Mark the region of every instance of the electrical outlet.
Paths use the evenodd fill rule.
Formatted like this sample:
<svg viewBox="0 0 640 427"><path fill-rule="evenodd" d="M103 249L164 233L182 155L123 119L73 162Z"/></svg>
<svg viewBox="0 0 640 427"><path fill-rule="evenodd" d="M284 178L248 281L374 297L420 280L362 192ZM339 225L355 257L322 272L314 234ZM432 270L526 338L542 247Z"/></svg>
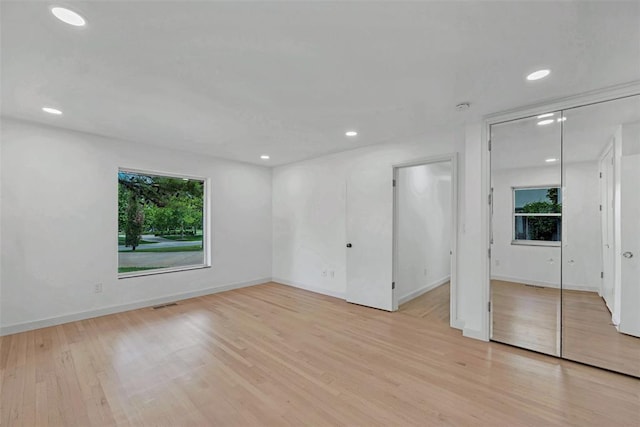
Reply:
<svg viewBox="0 0 640 427"><path fill-rule="evenodd" d="M323 270L322 273L322 277L327 277L327 270Z"/></svg>
<svg viewBox="0 0 640 427"><path fill-rule="evenodd" d="M94 293L101 293L103 291L102 284L103 283L98 283L94 285Z"/></svg>

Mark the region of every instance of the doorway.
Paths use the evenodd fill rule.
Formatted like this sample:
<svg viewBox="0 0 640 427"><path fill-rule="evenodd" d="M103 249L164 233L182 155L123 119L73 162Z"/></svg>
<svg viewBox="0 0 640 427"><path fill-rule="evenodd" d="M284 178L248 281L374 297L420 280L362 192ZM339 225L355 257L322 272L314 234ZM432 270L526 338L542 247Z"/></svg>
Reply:
<svg viewBox="0 0 640 427"><path fill-rule="evenodd" d="M450 324L456 315L451 309L455 304L455 298L451 298L454 288L454 255L456 218L455 173L455 158L448 157L415 163L394 166L394 246L393 255L394 309L410 315Z"/></svg>

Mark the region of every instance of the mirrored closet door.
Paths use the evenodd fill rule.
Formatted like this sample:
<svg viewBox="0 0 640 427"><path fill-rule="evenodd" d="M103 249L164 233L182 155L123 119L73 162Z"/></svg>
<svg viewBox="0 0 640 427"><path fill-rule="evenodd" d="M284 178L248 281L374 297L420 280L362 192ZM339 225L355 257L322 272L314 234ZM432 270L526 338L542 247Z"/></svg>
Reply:
<svg viewBox="0 0 640 427"><path fill-rule="evenodd" d="M491 130L491 184L492 188L491 269L491 297L492 311L491 336L493 340L556 356L560 356L561 326L561 249L560 242L562 237L561 144L561 122L556 121L560 116L559 111L494 125Z"/></svg>
<svg viewBox="0 0 640 427"><path fill-rule="evenodd" d="M563 257L562 278L562 357L640 377L640 95L563 111L563 182L564 188L562 253Z"/></svg>
<svg viewBox="0 0 640 427"><path fill-rule="evenodd" d="M500 342L640 377L640 95L637 95L491 125L491 174L492 196L491 246L491 339Z"/></svg>

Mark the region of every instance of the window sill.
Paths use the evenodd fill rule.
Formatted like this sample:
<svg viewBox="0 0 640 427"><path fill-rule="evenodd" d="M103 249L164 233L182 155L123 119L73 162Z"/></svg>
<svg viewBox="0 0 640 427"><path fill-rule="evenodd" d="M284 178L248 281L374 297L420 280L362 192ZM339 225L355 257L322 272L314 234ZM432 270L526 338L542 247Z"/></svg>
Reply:
<svg viewBox="0 0 640 427"><path fill-rule="evenodd" d="M540 241L518 240L512 240L511 245L528 246L532 246L555 247L561 247L561 242L559 241Z"/></svg>
<svg viewBox="0 0 640 427"><path fill-rule="evenodd" d="M143 270L135 272L122 273L118 273L118 280L123 279L127 279L137 277L154 275L170 273L193 270L204 269L211 268L211 265L196 265L192 266L174 267L160 269L148 270Z"/></svg>

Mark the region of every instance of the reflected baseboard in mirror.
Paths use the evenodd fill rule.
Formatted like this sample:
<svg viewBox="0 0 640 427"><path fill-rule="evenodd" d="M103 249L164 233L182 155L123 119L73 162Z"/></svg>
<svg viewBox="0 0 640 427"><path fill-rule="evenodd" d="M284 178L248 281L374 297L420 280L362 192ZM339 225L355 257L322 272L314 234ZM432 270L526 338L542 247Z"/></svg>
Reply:
<svg viewBox="0 0 640 427"><path fill-rule="evenodd" d="M568 359L640 377L640 338L618 332L611 319L611 315L603 299L595 292L563 290L563 340L562 357Z"/></svg>
<svg viewBox="0 0 640 427"><path fill-rule="evenodd" d="M499 280L493 279L491 283L492 321L492 340L520 347L555 356L560 356L560 289Z"/></svg>

